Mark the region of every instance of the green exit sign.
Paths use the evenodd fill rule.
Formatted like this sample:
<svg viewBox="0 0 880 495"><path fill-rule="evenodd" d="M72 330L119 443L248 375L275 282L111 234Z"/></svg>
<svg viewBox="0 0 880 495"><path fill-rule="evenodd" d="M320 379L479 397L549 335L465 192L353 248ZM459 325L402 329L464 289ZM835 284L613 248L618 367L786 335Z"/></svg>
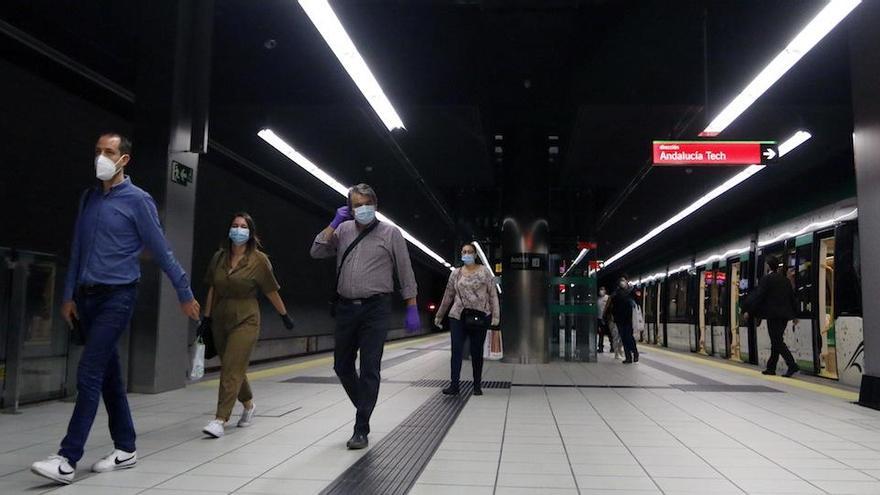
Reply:
<svg viewBox="0 0 880 495"><path fill-rule="evenodd" d="M172 175L171 180L176 183L185 186L193 181L193 177L194 173L193 169L176 161L172 161Z"/></svg>

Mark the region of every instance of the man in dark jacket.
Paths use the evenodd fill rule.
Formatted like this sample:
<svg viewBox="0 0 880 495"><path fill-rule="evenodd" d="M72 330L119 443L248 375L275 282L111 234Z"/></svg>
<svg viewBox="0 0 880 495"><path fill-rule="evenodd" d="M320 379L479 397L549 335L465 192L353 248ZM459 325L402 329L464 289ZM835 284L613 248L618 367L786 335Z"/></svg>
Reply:
<svg viewBox="0 0 880 495"><path fill-rule="evenodd" d="M767 262L770 272L761 279L754 295L749 297L746 302L743 315L744 319L748 319L750 313L756 316L767 320L768 331L771 342L771 354L767 364L767 368L762 373L766 375L775 375L778 359L781 354L788 367L784 376L790 377L800 370L784 340L784 334L788 321L792 320L796 324L797 305L795 292L790 281L779 268L779 260L773 257L768 257Z"/></svg>
<svg viewBox="0 0 880 495"><path fill-rule="evenodd" d="M632 314L635 303L632 292L633 292L626 276L621 276L618 282L618 288L610 298L605 308L605 317L607 321L610 315L617 327L620 339L624 348L625 356L624 364L637 363L639 360L639 354L633 333Z"/></svg>

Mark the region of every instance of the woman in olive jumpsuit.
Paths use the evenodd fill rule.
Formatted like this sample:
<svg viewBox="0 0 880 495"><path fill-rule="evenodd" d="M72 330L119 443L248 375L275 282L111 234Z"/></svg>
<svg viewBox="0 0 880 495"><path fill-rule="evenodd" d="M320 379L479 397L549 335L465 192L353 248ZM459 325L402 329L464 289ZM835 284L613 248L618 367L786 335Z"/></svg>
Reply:
<svg viewBox="0 0 880 495"><path fill-rule="evenodd" d="M215 438L223 437L225 424L229 421L236 399L242 402L244 408L237 426L242 427L250 426L255 413L255 406L251 389L246 376L251 353L259 337L260 323L260 310L257 298L260 291L268 298L280 315L284 326L289 330L294 327L278 291L280 287L274 276L271 264L265 254L259 250L261 246L253 219L246 213L237 213L232 220L227 240L222 248L214 255L204 282L209 288L202 331L211 331L221 364L220 384L216 417L203 428L203 432Z"/></svg>

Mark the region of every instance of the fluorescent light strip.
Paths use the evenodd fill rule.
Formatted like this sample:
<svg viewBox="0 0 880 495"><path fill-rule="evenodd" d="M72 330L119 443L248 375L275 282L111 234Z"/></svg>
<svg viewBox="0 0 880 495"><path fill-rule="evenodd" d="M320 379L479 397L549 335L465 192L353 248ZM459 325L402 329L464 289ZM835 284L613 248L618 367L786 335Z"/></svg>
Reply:
<svg viewBox="0 0 880 495"><path fill-rule="evenodd" d="M328 2L324 0L298 0L301 6L357 86L389 131L400 128L404 129L404 124L355 46Z"/></svg>
<svg viewBox="0 0 880 495"><path fill-rule="evenodd" d="M341 195L347 198L348 188L343 185L288 144L270 129L263 129L257 133L259 137L306 171ZM451 269L452 265L386 216L380 212L375 215L381 221L396 227L401 231L403 237L433 259Z"/></svg>
<svg viewBox="0 0 880 495"><path fill-rule="evenodd" d="M713 200L765 168L763 165L750 165L742 171L726 181L693 203L677 214L656 227L633 243L611 257L605 261L603 268L607 268L611 264L631 252L673 225L685 218ZM803 131L799 131L779 146L781 156L783 155L782 150L788 153L811 137L810 133Z"/></svg>
<svg viewBox="0 0 880 495"><path fill-rule="evenodd" d="M574 260L572 264L565 272L562 276L563 277L567 276L570 271L580 262L581 262L588 252L589 250L585 248L579 252L579 253L575 260Z"/></svg>
<svg viewBox="0 0 880 495"><path fill-rule="evenodd" d="M785 232L772 239L759 242L757 246L762 247L787 239L802 235L808 232L824 228L833 225L837 222L852 218L857 217L858 213L858 208L854 208L849 212L825 221L811 223L795 232Z"/></svg>
<svg viewBox="0 0 880 495"><path fill-rule="evenodd" d="M485 267L489 273L494 279L496 275L490 266L487 258L478 241L474 240L473 239L472 243L475 247L480 258ZM496 287L499 294L502 292L500 284L496 282Z"/></svg>
<svg viewBox="0 0 880 495"><path fill-rule="evenodd" d="M700 135L709 137L716 136L725 129L743 113L820 41L855 8L860 4L862 0L831 0L774 59L715 117Z"/></svg>

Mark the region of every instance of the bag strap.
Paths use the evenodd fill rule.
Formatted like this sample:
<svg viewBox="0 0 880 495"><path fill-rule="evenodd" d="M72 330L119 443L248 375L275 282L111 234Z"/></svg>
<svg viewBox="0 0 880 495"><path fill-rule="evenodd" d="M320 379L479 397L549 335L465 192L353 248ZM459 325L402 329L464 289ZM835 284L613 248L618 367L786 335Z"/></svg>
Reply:
<svg viewBox="0 0 880 495"><path fill-rule="evenodd" d="M360 232L353 242L348 246L344 252L338 267L336 275L336 282L334 286L334 293L338 292L338 285L342 269L347 258L357 244L378 226L379 221L375 221L375 222Z"/></svg>

